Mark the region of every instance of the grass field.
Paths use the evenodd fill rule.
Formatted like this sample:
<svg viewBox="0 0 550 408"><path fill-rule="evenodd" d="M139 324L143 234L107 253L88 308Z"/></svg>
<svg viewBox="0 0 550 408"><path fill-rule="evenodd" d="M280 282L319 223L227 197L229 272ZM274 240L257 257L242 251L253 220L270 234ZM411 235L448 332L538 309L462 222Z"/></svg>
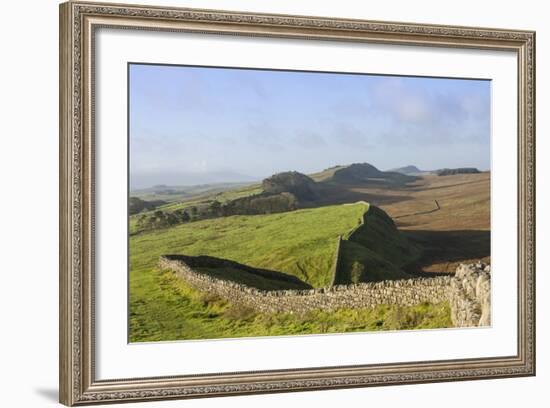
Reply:
<svg viewBox="0 0 550 408"><path fill-rule="evenodd" d="M163 336L168 333L177 333L178 338L208 337L211 330L220 330L220 336L238 336L234 321L228 322L218 314L219 302L210 307L209 311L192 300L200 296L188 287L179 297L174 294L174 287L183 288L175 279L168 279L156 269L159 256L165 254L207 255L231 260L255 267L275 270L296 276L314 287L328 286L332 280L331 271L338 236L355 228L368 208L367 204L360 203L352 205L340 205L267 215L225 217L182 224L168 229L151 231L130 237L130 336L134 341L155 340L149 335ZM203 321L203 313L210 313L210 320ZM309 330L296 323L304 333ZM219 271L215 271L217 277L223 278ZM231 306L224 304L223 311ZM231 328L223 328L227 323Z"/></svg>
<svg viewBox="0 0 550 408"><path fill-rule="evenodd" d="M415 245L410 254L401 257L398 248L402 246L399 238L390 246L388 239L374 233L369 236L360 234L353 240L344 242L344 269L351 270L355 262L365 263L369 281L404 277L400 267L416 256L419 272L452 272L458 263L490 259L490 173L442 176L425 175L409 185L390 188L364 185L325 186L327 201L317 203L323 207L278 214L251 216L237 216L205 220L130 236L130 341L145 341L260 336L375 330L451 327L449 305L420 305L409 308L381 306L372 310L343 310L331 313L317 312L302 316L286 314L261 315L192 289L170 272L157 270L156 264L161 254L209 255L233 260L252 266L272 269L291 274L316 287L327 286L336 237L356 228L366 205L333 205L364 200L380 207L392 217L401 232ZM254 188L221 193L228 197L255 192ZM178 204L182 206L194 205L210 196ZM377 248L376 243L383 243L383 248ZM422 247L422 253L413 250Z"/></svg>
<svg viewBox="0 0 550 408"><path fill-rule="evenodd" d="M293 275L315 287L329 286L332 278L330 272L332 265L338 237L355 227L369 206L360 203L353 205L342 205L300 210L291 212L266 215L224 217L183 224L171 228L138 234L130 238L130 261L131 279L140 279L134 275L154 268L161 254L207 255L227 259L255 267L274 270Z"/></svg>
<svg viewBox="0 0 550 408"><path fill-rule="evenodd" d="M249 309L233 305L222 299L192 289L170 271L161 271L153 268L145 273L140 273L132 281L130 316L130 342L159 341L191 339L231 338L236 337L310 334L315 333L335 333L365 331L443 328L452 326L449 305L445 303L435 305L423 304L412 307L380 306L374 309L342 310L331 312L316 311L301 315L284 313L272 314L258 314Z"/></svg>
<svg viewBox="0 0 550 408"><path fill-rule="evenodd" d="M360 221L370 208L365 202L351 205L337 205L270 215L236 216L199 221L161 230L138 234L130 238L130 340L135 341L275 335L280 334L298 334L428 327L448 327L448 305L425 305L412 308L380 307L373 310L342 310L335 312L313 312L300 316L289 314L261 315L205 293L195 291L168 271L159 271L156 265L161 254L207 255L232 260L251 266L279 271L296 276L314 287L325 287L331 283L331 272L338 236L343 235L346 240L352 230L357 242L349 241L349 245L360 249L356 252L345 251L346 262L350 264L355 255L359 262L365 262L369 271L379 267L378 262L385 268L372 280L379 280L385 277L398 278L408 277L377 253L365 248L367 231L361 231ZM280 289L281 282L268 282L230 268L202 271L219 278L242 282L264 289ZM385 239L392 248L391 240L401 244L394 231L383 227L384 220L379 214L365 224L373 230L373 239Z"/></svg>

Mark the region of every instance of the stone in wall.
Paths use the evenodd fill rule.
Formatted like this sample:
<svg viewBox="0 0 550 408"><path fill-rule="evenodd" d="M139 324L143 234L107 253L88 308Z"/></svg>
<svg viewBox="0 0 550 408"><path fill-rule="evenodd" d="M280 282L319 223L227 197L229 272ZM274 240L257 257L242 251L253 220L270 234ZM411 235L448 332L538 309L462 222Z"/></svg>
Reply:
<svg viewBox="0 0 550 408"><path fill-rule="evenodd" d="M457 269L454 277L451 282L449 297L451 309L451 317L455 327L489 326L491 323L491 282L490 265L482 263L475 264L460 264Z"/></svg>

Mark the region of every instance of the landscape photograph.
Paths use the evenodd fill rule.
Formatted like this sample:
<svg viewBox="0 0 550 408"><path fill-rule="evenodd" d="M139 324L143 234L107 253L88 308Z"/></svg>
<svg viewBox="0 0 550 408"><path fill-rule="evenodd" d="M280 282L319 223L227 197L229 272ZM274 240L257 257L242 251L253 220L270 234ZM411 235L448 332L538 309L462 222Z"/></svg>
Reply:
<svg viewBox="0 0 550 408"><path fill-rule="evenodd" d="M491 323L491 86L490 80L381 75L377 74L256 69L131 63L128 68L128 337L129 343L250 337L334 334L377 331L489 327Z"/></svg>

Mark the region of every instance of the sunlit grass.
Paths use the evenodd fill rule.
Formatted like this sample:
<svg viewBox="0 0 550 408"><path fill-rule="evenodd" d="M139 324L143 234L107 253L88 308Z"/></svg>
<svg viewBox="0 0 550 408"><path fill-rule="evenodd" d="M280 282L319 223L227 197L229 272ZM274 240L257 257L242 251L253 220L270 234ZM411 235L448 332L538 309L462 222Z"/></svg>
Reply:
<svg viewBox="0 0 550 408"><path fill-rule="evenodd" d="M338 236L355 227L368 206L364 204L355 205L340 205L267 215L235 216L212 219L178 225L171 228L144 233L130 237L130 260L131 280L140 278L140 273L145 273L156 265L161 254L207 255L227 259L255 267L274 270L293 275L315 287L324 287L331 283L331 271Z"/></svg>
<svg viewBox="0 0 550 408"><path fill-rule="evenodd" d="M152 270L136 289L140 290L144 289L144 285L155 290L146 290L147 301L135 301L132 307L130 342L193 339L226 338L238 337L336 333L371 331L443 328L452 327L449 304L445 302L437 305L423 304L411 307L406 307L382 305L372 309L343 309L332 312L320 311L313 311L303 314L278 313L270 314L257 313L250 309L230 303L211 294L198 292L188 286L169 271Z"/></svg>

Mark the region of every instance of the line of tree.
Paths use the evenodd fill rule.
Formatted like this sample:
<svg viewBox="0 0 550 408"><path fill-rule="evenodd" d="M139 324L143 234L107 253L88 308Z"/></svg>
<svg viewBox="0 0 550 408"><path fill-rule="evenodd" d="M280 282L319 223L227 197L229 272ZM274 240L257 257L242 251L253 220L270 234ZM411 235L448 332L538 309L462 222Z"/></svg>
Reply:
<svg viewBox="0 0 550 408"><path fill-rule="evenodd" d="M263 193L235 199L222 204L218 201L211 202L208 209L209 216L218 217L222 216L241 215L270 214L296 210L298 207L298 201L292 193L285 192L276 194Z"/></svg>
<svg viewBox="0 0 550 408"><path fill-rule="evenodd" d="M140 215L137 221L137 229L141 231L165 228L180 224L203 219L222 217L234 215L244 215L267 214L277 213L296 210L298 207L298 201L294 195L290 193L285 192L277 194L273 194L263 193L236 199L224 203L214 200L203 206L193 206L186 209L178 209L174 211L166 211L158 210Z"/></svg>
<svg viewBox="0 0 550 408"><path fill-rule="evenodd" d="M155 211L151 214L144 214L139 217L137 221L137 226L139 230L147 230L167 227L183 223L190 222L192 219L190 213L185 210L178 209L172 212L167 212L160 210Z"/></svg>

